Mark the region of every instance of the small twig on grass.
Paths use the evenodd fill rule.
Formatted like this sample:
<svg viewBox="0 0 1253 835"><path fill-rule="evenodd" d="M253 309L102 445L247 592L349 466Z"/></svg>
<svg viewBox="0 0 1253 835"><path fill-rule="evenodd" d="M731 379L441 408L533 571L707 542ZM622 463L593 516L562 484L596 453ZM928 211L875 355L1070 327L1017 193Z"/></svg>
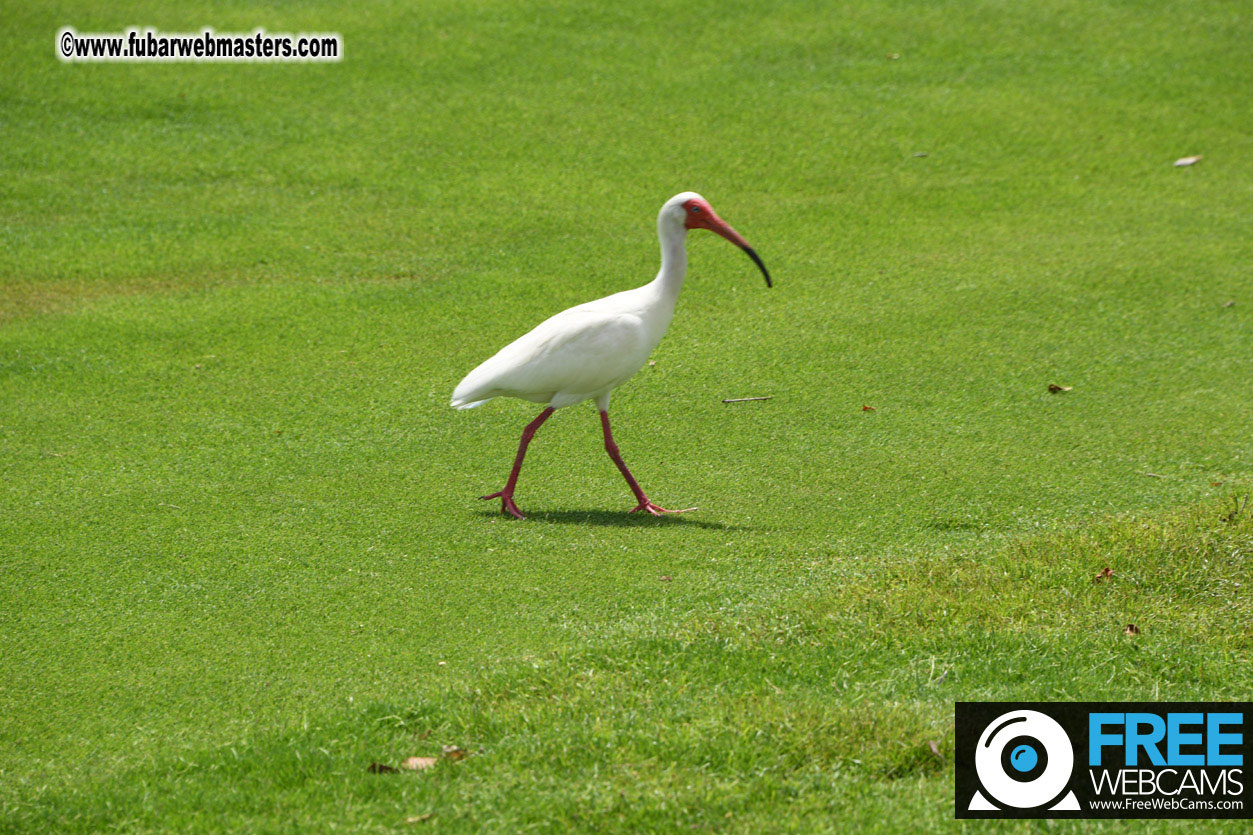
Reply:
<svg viewBox="0 0 1253 835"><path fill-rule="evenodd" d="M763 401L771 399L772 396L757 396L755 397L727 398L722 400L723 403L731 403L755 401Z"/></svg>

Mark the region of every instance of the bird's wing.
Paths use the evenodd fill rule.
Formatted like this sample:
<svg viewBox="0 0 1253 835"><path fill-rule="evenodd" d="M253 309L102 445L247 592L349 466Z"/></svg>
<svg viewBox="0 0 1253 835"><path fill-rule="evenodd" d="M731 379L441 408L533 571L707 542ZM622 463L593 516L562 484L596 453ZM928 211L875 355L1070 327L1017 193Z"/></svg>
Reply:
<svg viewBox="0 0 1253 835"><path fill-rule="evenodd" d="M451 405L459 408L470 408L496 396L513 396L538 402L549 402L559 393L590 396L619 384L632 375L647 359L648 347L642 320L633 313L605 312L581 306L557 314L505 347L470 373L456 388Z"/></svg>

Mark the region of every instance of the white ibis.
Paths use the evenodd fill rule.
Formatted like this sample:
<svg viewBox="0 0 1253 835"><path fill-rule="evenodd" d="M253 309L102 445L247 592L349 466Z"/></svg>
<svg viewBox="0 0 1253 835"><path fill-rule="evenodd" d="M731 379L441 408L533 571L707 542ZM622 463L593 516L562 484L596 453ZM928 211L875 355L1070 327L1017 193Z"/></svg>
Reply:
<svg viewBox="0 0 1253 835"><path fill-rule="evenodd" d="M722 220L702 196L686 191L669 199L659 212L658 225L662 259L658 276L646 285L582 304L556 314L507 346L469 373L454 390L451 405L459 409L473 408L497 396L509 396L548 405L524 430L506 487L481 499L501 498L503 512L525 519L512 498L526 451L534 434L556 409L594 399L600 415L606 449L639 502L632 512L643 510L655 516L671 512L650 501L623 461L611 432L608 410L612 390L628 380L642 367L667 330L686 274L686 233L693 228L713 231L743 249L763 272L768 288L772 282L764 264L742 236Z"/></svg>

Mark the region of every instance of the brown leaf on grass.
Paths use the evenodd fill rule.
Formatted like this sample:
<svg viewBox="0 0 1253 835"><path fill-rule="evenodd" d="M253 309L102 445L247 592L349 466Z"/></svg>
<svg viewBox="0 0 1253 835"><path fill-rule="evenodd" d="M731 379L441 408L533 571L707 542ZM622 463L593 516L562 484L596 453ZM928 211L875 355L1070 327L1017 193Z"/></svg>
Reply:
<svg viewBox="0 0 1253 835"><path fill-rule="evenodd" d="M1134 624L1129 623L1123 628L1123 633L1128 636L1134 636L1139 635L1141 630Z"/></svg>
<svg viewBox="0 0 1253 835"><path fill-rule="evenodd" d="M437 758L431 757L421 757L413 756L405 760L400 767L406 770L417 771L425 770L432 767L438 763Z"/></svg>
<svg viewBox="0 0 1253 835"><path fill-rule="evenodd" d="M927 745L931 754L941 761L944 761L944 757L939 748L938 742L934 740L928 740Z"/></svg>
<svg viewBox="0 0 1253 835"><path fill-rule="evenodd" d="M671 582L673 578L669 575L662 575L659 579L663 582Z"/></svg>
<svg viewBox="0 0 1253 835"><path fill-rule="evenodd" d="M1111 567L1105 566L1102 571L1098 572L1094 579L1094 582L1099 582L1107 580L1113 576L1113 571Z"/></svg>
<svg viewBox="0 0 1253 835"><path fill-rule="evenodd" d="M1229 308L1234 306L1235 305L1235 301L1234 300L1230 300L1222 304L1223 308Z"/></svg>
<svg viewBox="0 0 1253 835"><path fill-rule="evenodd" d="M1174 167L1186 167L1194 164L1202 159L1202 155L1182 157L1174 162Z"/></svg>
<svg viewBox="0 0 1253 835"><path fill-rule="evenodd" d="M464 749L456 745L444 745L441 750L444 756L453 761L459 761L465 758L468 754Z"/></svg>
<svg viewBox="0 0 1253 835"><path fill-rule="evenodd" d="M1051 383L1047 386L1050 393L1068 392L1071 391L1073 387L1069 386L1063 386L1055 383Z"/></svg>
<svg viewBox="0 0 1253 835"><path fill-rule="evenodd" d="M383 763L373 762L368 767L367 771L372 774L395 773L398 769L392 766Z"/></svg>
<svg viewBox="0 0 1253 835"><path fill-rule="evenodd" d="M434 817L434 813L426 813L421 815L406 817L404 822L411 825L428 821Z"/></svg>
<svg viewBox="0 0 1253 835"><path fill-rule="evenodd" d="M1211 482L1211 487L1219 487L1223 486L1225 482L1221 481L1215 481Z"/></svg>
<svg viewBox="0 0 1253 835"><path fill-rule="evenodd" d="M867 405L863 405L862 410L863 412L867 412L876 411L875 407Z"/></svg>

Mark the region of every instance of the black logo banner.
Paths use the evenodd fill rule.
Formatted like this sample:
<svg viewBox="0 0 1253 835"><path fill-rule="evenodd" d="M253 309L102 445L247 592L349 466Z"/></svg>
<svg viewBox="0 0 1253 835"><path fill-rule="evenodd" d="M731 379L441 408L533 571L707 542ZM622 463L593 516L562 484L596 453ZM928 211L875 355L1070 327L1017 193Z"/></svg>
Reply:
<svg viewBox="0 0 1253 835"><path fill-rule="evenodd" d="M1253 818L1253 803L1249 803L1248 770L1253 752L1253 703L1178 703L1144 702L1110 703L962 702L956 703L956 818Z"/></svg>

